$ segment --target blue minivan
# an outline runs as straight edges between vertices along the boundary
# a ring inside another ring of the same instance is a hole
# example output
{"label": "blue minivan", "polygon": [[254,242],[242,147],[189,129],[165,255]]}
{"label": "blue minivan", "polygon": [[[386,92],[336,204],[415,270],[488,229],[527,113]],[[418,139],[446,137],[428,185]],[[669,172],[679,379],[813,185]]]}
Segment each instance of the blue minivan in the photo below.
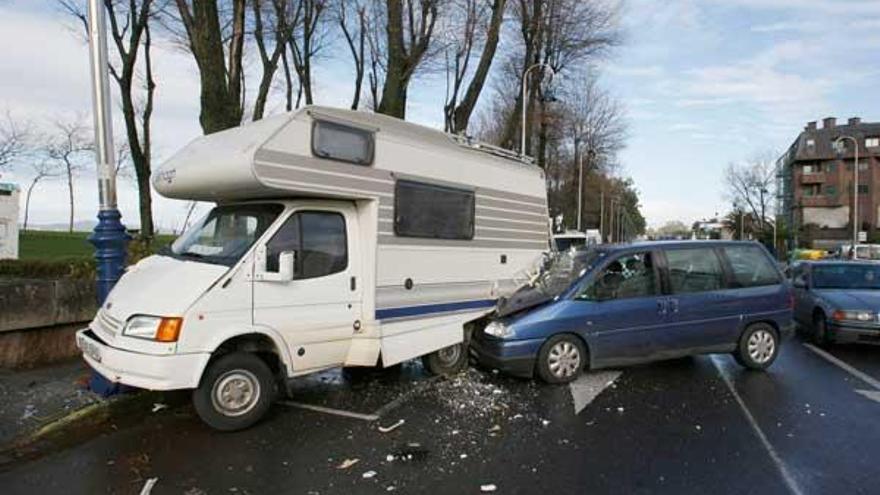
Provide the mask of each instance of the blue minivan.
{"label": "blue minivan", "polygon": [[549,258],[540,273],[509,297],[500,300],[488,324],[472,333],[470,354],[483,365],[519,376],[538,376],[548,383],[563,383],[575,380],[582,370],[624,365],[705,353],[730,353],[746,368],[764,370],[777,358],[782,339],[793,332],[791,289],[767,250],[758,243],[727,241],[686,241],[682,242],[653,242],[595,247],[587,250],[562,252]]}

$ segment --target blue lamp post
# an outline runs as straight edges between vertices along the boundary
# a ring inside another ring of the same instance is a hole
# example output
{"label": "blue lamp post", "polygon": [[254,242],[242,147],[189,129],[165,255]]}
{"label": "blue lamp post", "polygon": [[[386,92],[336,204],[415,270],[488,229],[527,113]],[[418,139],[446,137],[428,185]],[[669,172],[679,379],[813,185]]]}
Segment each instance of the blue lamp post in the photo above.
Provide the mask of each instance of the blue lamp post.
{"label": "blue lamp post", "polygon": [[[95,256],[97,268],[97,296],[99,306],[103,305],[108,294],[125,269],[127,242],[131,239],[121,221],[121,215],[117,207],[115,154],[113,144],[109,81],[107,61],[107,48],[104,6],[102,0],[89,0],[88,22],[96,160],[96,166],[99,194],[98,223],[88,240],[95,246]],[[111,386],[108,381],[96,373],[90,384],[92,389],[105,395],[115,392],[115,387]]]}

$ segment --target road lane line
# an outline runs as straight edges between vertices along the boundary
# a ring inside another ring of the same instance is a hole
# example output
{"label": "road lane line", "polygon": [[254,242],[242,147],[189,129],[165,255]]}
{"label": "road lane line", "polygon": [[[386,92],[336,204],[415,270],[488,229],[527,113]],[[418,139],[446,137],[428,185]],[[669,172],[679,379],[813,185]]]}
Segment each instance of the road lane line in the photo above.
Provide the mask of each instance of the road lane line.
{"label": "road lane line", "polygon": [[748,422],[768,453],[775,466],[778,470],[791,493],[795,495],[803,495],[803,492],[790,472],[781,457],[772,445],[741,397],[736,390],[732,381],[718,362],[719,356],[712,355],[710,358],[724,382],[743,412]]}
{"label": "road lane line", "polygon": [[570,383],[569,387],[573,402],[575,415],[577,415],[621,375],[621,371],[600,371],[598,372],[588,372],[583,374],[576,380]]}
{"label": "road lane line", "polygon": [[372,414],[365,414],[344,410],[320,406],[293,401],[279,401],[278,403],[283,405],[334,415],[367,421],[370,422],[378,420],[379,416]]}
{"label": "road lane line", "polygon": [[827,352],[808,343],[804,343],[803,345],[821,357],[852,375],[853,376],[858,378],[876,389],[880,390],[880,381],[877,380]]}

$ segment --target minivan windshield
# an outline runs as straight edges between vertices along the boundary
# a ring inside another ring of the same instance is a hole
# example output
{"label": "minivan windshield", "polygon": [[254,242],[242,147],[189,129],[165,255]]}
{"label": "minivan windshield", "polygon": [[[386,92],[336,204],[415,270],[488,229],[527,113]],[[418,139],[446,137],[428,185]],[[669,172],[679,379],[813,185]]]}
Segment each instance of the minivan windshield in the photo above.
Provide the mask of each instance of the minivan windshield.
{"label": "minivan windshield", "polygon": [[178,258],[231,266],[238,260],[275,220],[284,208],[279,204],[261,203],[217,206],[170,245],[170,249],[162,254]]}
{"label": "minivan windshield", "polygon": [[880,265],[876,265],[849,263],[840,263],[838,264],[814,265],[812,272],[813,286],[817,289],[841,289],[864,290],[880,290]]}
{"label": "minivan windshield", "polygon": [[542,293],[548,296],[555,297],[569,288],[573,282],[580,277],[606,253],[596,249],[585,249],[577,250],[571,249],[558,252],[551,257],[533,285]]}

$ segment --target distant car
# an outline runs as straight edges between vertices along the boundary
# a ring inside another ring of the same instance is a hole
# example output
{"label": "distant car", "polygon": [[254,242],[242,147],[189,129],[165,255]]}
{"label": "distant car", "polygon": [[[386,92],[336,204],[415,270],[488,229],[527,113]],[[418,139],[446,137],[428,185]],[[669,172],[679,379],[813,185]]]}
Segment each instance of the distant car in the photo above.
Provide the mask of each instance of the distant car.
{"label": "distant car", "polygon": [[802,330],[806,330],[814,342],[821,344],[852,342],[880,342],[880,263],[865,261],[805,261],[794,264],[790,270],[795,297],[794,319]]}
{"label": "distant car", "polygon": [[553,241],[556,251],[565,251],[571,248],[577,249],[586,246],[588,243],[588,238],[586,233],[577,231],[569,231],[559,234],[555,234],[553,237]]}
{"label": "distant car", "polygon": [[603,246],[585,250],[560,253],[533,282],[500,301],[493,318],[483,329],[475,332],[471,340],[471,355],[484,365],[516,375],[530,377],[536,374],[548,383],[564,383],[575,379],[583,369],[616,366],[704,353],[732,353],[739,363],[750,369],[766,369],[778,356],[782,338],[792,332],[792,291],[766,249],[757,243],[724,241],[664,242]]}

